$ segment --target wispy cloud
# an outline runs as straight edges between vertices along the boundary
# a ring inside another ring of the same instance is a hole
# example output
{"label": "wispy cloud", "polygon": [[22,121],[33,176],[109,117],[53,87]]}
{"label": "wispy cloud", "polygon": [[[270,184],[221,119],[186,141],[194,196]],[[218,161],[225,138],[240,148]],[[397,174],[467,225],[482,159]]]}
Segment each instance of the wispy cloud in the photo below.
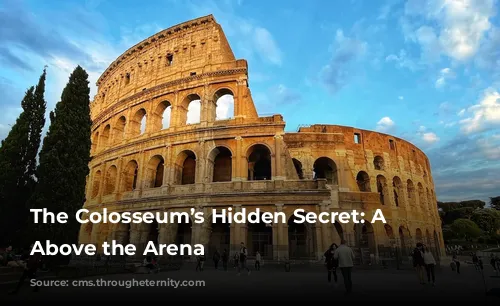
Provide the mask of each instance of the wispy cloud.
{"label": "wispy cloud", "polygon": [[394,130],[395,126],[395,122],[389,117],[382,117],[377,123],[376,130],[380,132],[386,133],[390,133]]}

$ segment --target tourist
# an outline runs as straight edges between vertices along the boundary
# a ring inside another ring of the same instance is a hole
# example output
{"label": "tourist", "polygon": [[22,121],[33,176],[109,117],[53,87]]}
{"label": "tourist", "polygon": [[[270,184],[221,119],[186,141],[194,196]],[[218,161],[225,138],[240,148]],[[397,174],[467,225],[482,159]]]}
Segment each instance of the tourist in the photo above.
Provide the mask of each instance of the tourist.
{"label": "tourist", "polygon": [[346,240],[342,238],[341,244],[334,252],[334,259],[338,261],[338,266],[340,269],[344,280],[344,284],[346,289],[346,294],[350,294],[352,290],[352,280],[351,275],[353,266],[354,258],[354,253],[350,247],[346,245]]}
{"label": "tourist", "polygon": [[227,267],[229,256],[228,251],[227,253],[227,249],[224,249],[222,256],[221,255],[222,259],[223,267],[224,271],[227,271]]}
{"label": "tourist", "polygon": [[490,259],[490,263],[492,266],[495,272],[497,271],[497,261],[494,254],[491,254]]}
{"label": "tourist", "polygon": [[427,273],[428,283],[430,284],[432,279],[432,284],[434,287],[435,283],[435,268],[436,262],[433,256],[431,250],[430,252],[426,246],[422,246],[422,253]]}
{"label": "tourist", "polygon": [[452,262],[454,263],[456,268],[457,274],[460,274],[460,262],[456,254],[454,254],[452,258]]}
{"label": "tourist", "polygon": [[239,253],[237,252],[236,251],[233,257],[233,266],[235,269],[238,268],[239,264]]}
{"label": "tourist", "polygon": [[477,271],[481,270],[480,269],[479,262],[479,257],[474,253],[473,252],[472,259],[473,263],[476,270]]}
{"label": "tourist", "polygon": [[[26,262],[23,273],[18,283],[16,288],[12,291],[11,290],[10,294],[16,294],[24,283],[26,278],[32,279],[36,279],[36,273],[40,265],[41,259],[41,257],[40,252],[36,252],[32,255],[30,255]],[[36,292],[40,289],[39,288],[36,284],[32,291]],[[34,248],[33,247],[32,245],[30,249]]]}
{"label": "tourist", "polygon": [[261,257],[261,253],[260,255],[259,251],[256,252],[255,268],[258,272],[260,269]]}
{"label": "tourist", "polygon": [[425,285],[424,274],[425,264],[422,251],[423,245],[422,243],[417,243],[415,248],[412,253],[413,265],[417,273],[418,279],[420,284]]}
{"label": "tourist", "polygon": [[334,242],[324,254],[325,258],[325,264],[327,268],[328,272],[328,282],[331,283],[332,272],[334,277],[335,286],[337,286],[338,277],[337,276],[336,269],[338,265],[338,261],[334,257],[334,253],[337,248],[339,247]]}
{"label": "tourist", "polygon": [[220,256],[221,257],[219,252],[217,251],[219,250],[215,250],[215,253],[213,255],[213,260],[216,271],[218,268],[218,264],[220,260]]}
{"label": "tourist", "polygon": [[240,265],[238,267],[238,275],[240,275],[241,268],[247,270],[249,276],[251,272],[250,270],[247,266],[247,260],[248,252],[243,242],[241,242],[241,244],[239,254],[239,261]]}

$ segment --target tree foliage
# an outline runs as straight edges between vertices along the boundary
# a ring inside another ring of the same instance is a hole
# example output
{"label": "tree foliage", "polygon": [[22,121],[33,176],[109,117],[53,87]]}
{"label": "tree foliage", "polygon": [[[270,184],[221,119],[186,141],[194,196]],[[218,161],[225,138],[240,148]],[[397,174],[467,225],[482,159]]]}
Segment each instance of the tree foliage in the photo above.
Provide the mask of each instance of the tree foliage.
{"label": "tree foliage", "polygon": [[490,206],[495,209],[498,210],[500,210],[500,196],[496,196],[498,197],[490,197]]}
{"label": "tree foliage", "polygon": [[464,208],[467,207],[475,209],[476,208],[483,208],[487,204],[483,201],[479,200],[467,200],[469,201],[453,202],[439,202],[437,203],[438,207],[439,208],[446,212],[460,208]]}
{"label": "tree foliage", "polygon": [[466,219],[457,219],[451,224],[450,228],[456,238],[468,240],[479,237],[482,233],[481,229],[479,228],[477,224],[470,220]]}
{"label": "tree foliage", "polygon": [[486,209],[478,210],[474,211],[470,219],[479,226],[478,227],[486,233],[486,234],[491,235],[495,234],[500,228],[500,211],[490,208],[484,208]]}
{"label": "tree foliage", "polygon": [[89,171],[88,164],[90,160],[90,134],[91,124],[89,104],[89,95],[90,91],[87,72],[79,66],[71,74],[61,96],[61,101],[57,103],[55,109],[50,115],[51,122],[40,153],[40,162],[37,169],[38,181],[35,192],[31,199],[30,203],[33,208],[46,208],[53,213],[66,212],[70,218],[66,224],[42,225],[37,230],[38,238],[49,239],[56,243],[72,243],[76,241],[79,227],[74,217],[76,211],[83,205],[85,198],[85,191],[86,177]]}
{"label": "tree foliage", "polygon": [[28,216],[28,212],[26,209],[26,202],[29,198],[34,188],[35,182],[36,157],[40,146],[42,129],[45,123],[45,119],[46,103],[44,99],[45,88],[46,70],[44,70],[36,87],[30,87],[26,92],[21,104],[23,110],[16,121],[8,135],[2,142],[0,149],[0,227],[1,233],[0,243],[9,243],[19,238],[21,230],[26,223]]}

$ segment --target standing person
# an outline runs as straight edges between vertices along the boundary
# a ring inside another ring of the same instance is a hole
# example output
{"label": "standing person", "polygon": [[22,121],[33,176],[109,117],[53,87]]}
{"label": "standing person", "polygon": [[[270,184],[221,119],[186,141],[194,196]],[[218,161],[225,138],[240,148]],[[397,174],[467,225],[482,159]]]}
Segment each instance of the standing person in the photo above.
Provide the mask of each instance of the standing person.
{"label": "standing person", "polygon": [[425,264],[422,251],[423,245],[422,243],[417,243],[415,248],[412,253],[413,265],[417,273],[418,279],[420,284],[425,285],[424,273],[425,265]]}
{"label": "standing person", "polygon": [[260,270],[261,254],[260,255],[259,251],[256,252],[255,268],[258,272]]}
{"label": "standing person", "polygon": [[339,247],[334,242],[324,254],[325,258],[325,264],[327,268],[328,272],[328,282],[331,283],[331,277],[333,272],[334,279],[335,285],[336,287],[338,279],[336,269],[338,265],[338,261],[334,257],[334,253],[337,248]]}
{"label": "standing person", "polygon": [[436,262],[431,252],[426,246],[422,246],[422,252],[425,265],[427,273],[428,283],[430,284],[432,279],[432,284],[434,287],[435,283],[435,268]]}
{"label": "standing person", "polygon": [[[29,256],[26,263],[23,273],[16,287],[13,291],[10,292],[10,294],[17,294],[17,293],[20,289],[24,283],[26,278],[32,279],[36,279],[36,273],[40,265],[41,261],[41,255],[38,251],[34,254]],[[36,284],[32,291],[36,292],[40,289],[39,288]],[[34,247],[32,246],[31,246],[30,250]]]}
{"label": "standing person", "polygon": [[341,271],[343,277],[346,290],[346,294],[350,294],[352,291],[352,280],[351,275],[353,266],[354,258],[354,253],[350,247],[346,245],[346,240],[342,238],[341,244],[334,252],[334,259],[338,261],[338,265]]}
{"label": "standing person", "polygon": [[214,265],[216,270],[218,269],[218,265],[220,260],[220,256],[221,257],[219,252],[217,251],[219,250],[215,250],[215,254],[214,252],[213,257]]}
{"label": "standing person", "polygon": [[237,252],[236,251],[233,257],[233,266],[234,268],[238,268],[239,264],[239,253]]}
{"label": "standing person", "polygon": [[476,270],[477,271],[479,271],[480,270],[479,265],[479,257],[474,253],[473,252],[472,259],[473,263]]}
{"label": "standing person", "polygon": [[457,270],[457,274],[460,274],[460,262],[456,254],[454,254],[452,258],[452,259],[455,264]]}
{"label": "standing person", "polygon": [[249,276],[251,272],[250,270],[247,266],[246,264],[247,260],[247,256],[248,252],[243,242],[241,242],[241,244],[239,254],[239,261],[240,265],[238,267],[238,275],[240,275],[240,274],[241,269],[246,269],[248,273]]}
{"label": "standing person", "polygon": [[222,259],[223,267],[224,271],[227,271],[227,267],[229,256],[228,251],[227,253],[227,249],[224,249],[222,255]]}

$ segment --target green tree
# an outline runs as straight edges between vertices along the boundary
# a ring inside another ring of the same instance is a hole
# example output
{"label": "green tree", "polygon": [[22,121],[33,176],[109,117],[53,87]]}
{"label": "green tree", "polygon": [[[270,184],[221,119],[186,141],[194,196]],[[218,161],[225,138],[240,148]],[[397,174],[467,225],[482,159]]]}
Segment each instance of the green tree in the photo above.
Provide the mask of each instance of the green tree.
{"label": "green tree", "polygon": [[481,229],[479,228],[477,224],[470,220],[466,219],[457,219],[451,224],[450,229],[453,233],[456,238],[468,240],[479,237],[482,233]]}
{"label": "green tree", "polygon": [[45,119],[46,103],[44,99],[45,88],[46,70],[44,69],[37,86],[28,89],[21,103],[22,111],[8,135],[2,142],[0,150],[0,220],[2,235],[0,235],[0,243],[10,243],[19,239],[23,226],[25,225],[29,215],[26,209],[26,202],[29,198],[34,188],[35,180],[36,158],[40,146],[42,129],[45,123]]}
{"label": "green tree", "polygon": [[488,208],[484,208],[486,209],[477,210],[472,214],[471,219],[473,222],[477,224],[479,228],[489,235],[495,234],[500,228],[500,211],[494,209]]}
{"label": "green tree", "polygon": [[79,226],[75,219],[75,212],[82,207],[85,199],[85,189],[86,177],[89,171],[88,164],[90,160],[90,143],[91,124],[89,104],[89,84],[87,72],[79,66],[71,74],[68,82],[61,95],[61,101],[57,103],[55,109],[50,115],[50,125],[40,153],[40,162],[37,169],[38,181],[34,194],[31,199],[30,203],[33,208],[45,208],[53,213],[66,212],[69,216],[67,224],[38,225],[36,233],[38,239],[48,239],[57,244],[76,242]]}
{"label": "green tree", "polygon": [[498,210],[500,210],[500,196],[496,196],[498,197],[490,197],[490,206],[495,209]]}

